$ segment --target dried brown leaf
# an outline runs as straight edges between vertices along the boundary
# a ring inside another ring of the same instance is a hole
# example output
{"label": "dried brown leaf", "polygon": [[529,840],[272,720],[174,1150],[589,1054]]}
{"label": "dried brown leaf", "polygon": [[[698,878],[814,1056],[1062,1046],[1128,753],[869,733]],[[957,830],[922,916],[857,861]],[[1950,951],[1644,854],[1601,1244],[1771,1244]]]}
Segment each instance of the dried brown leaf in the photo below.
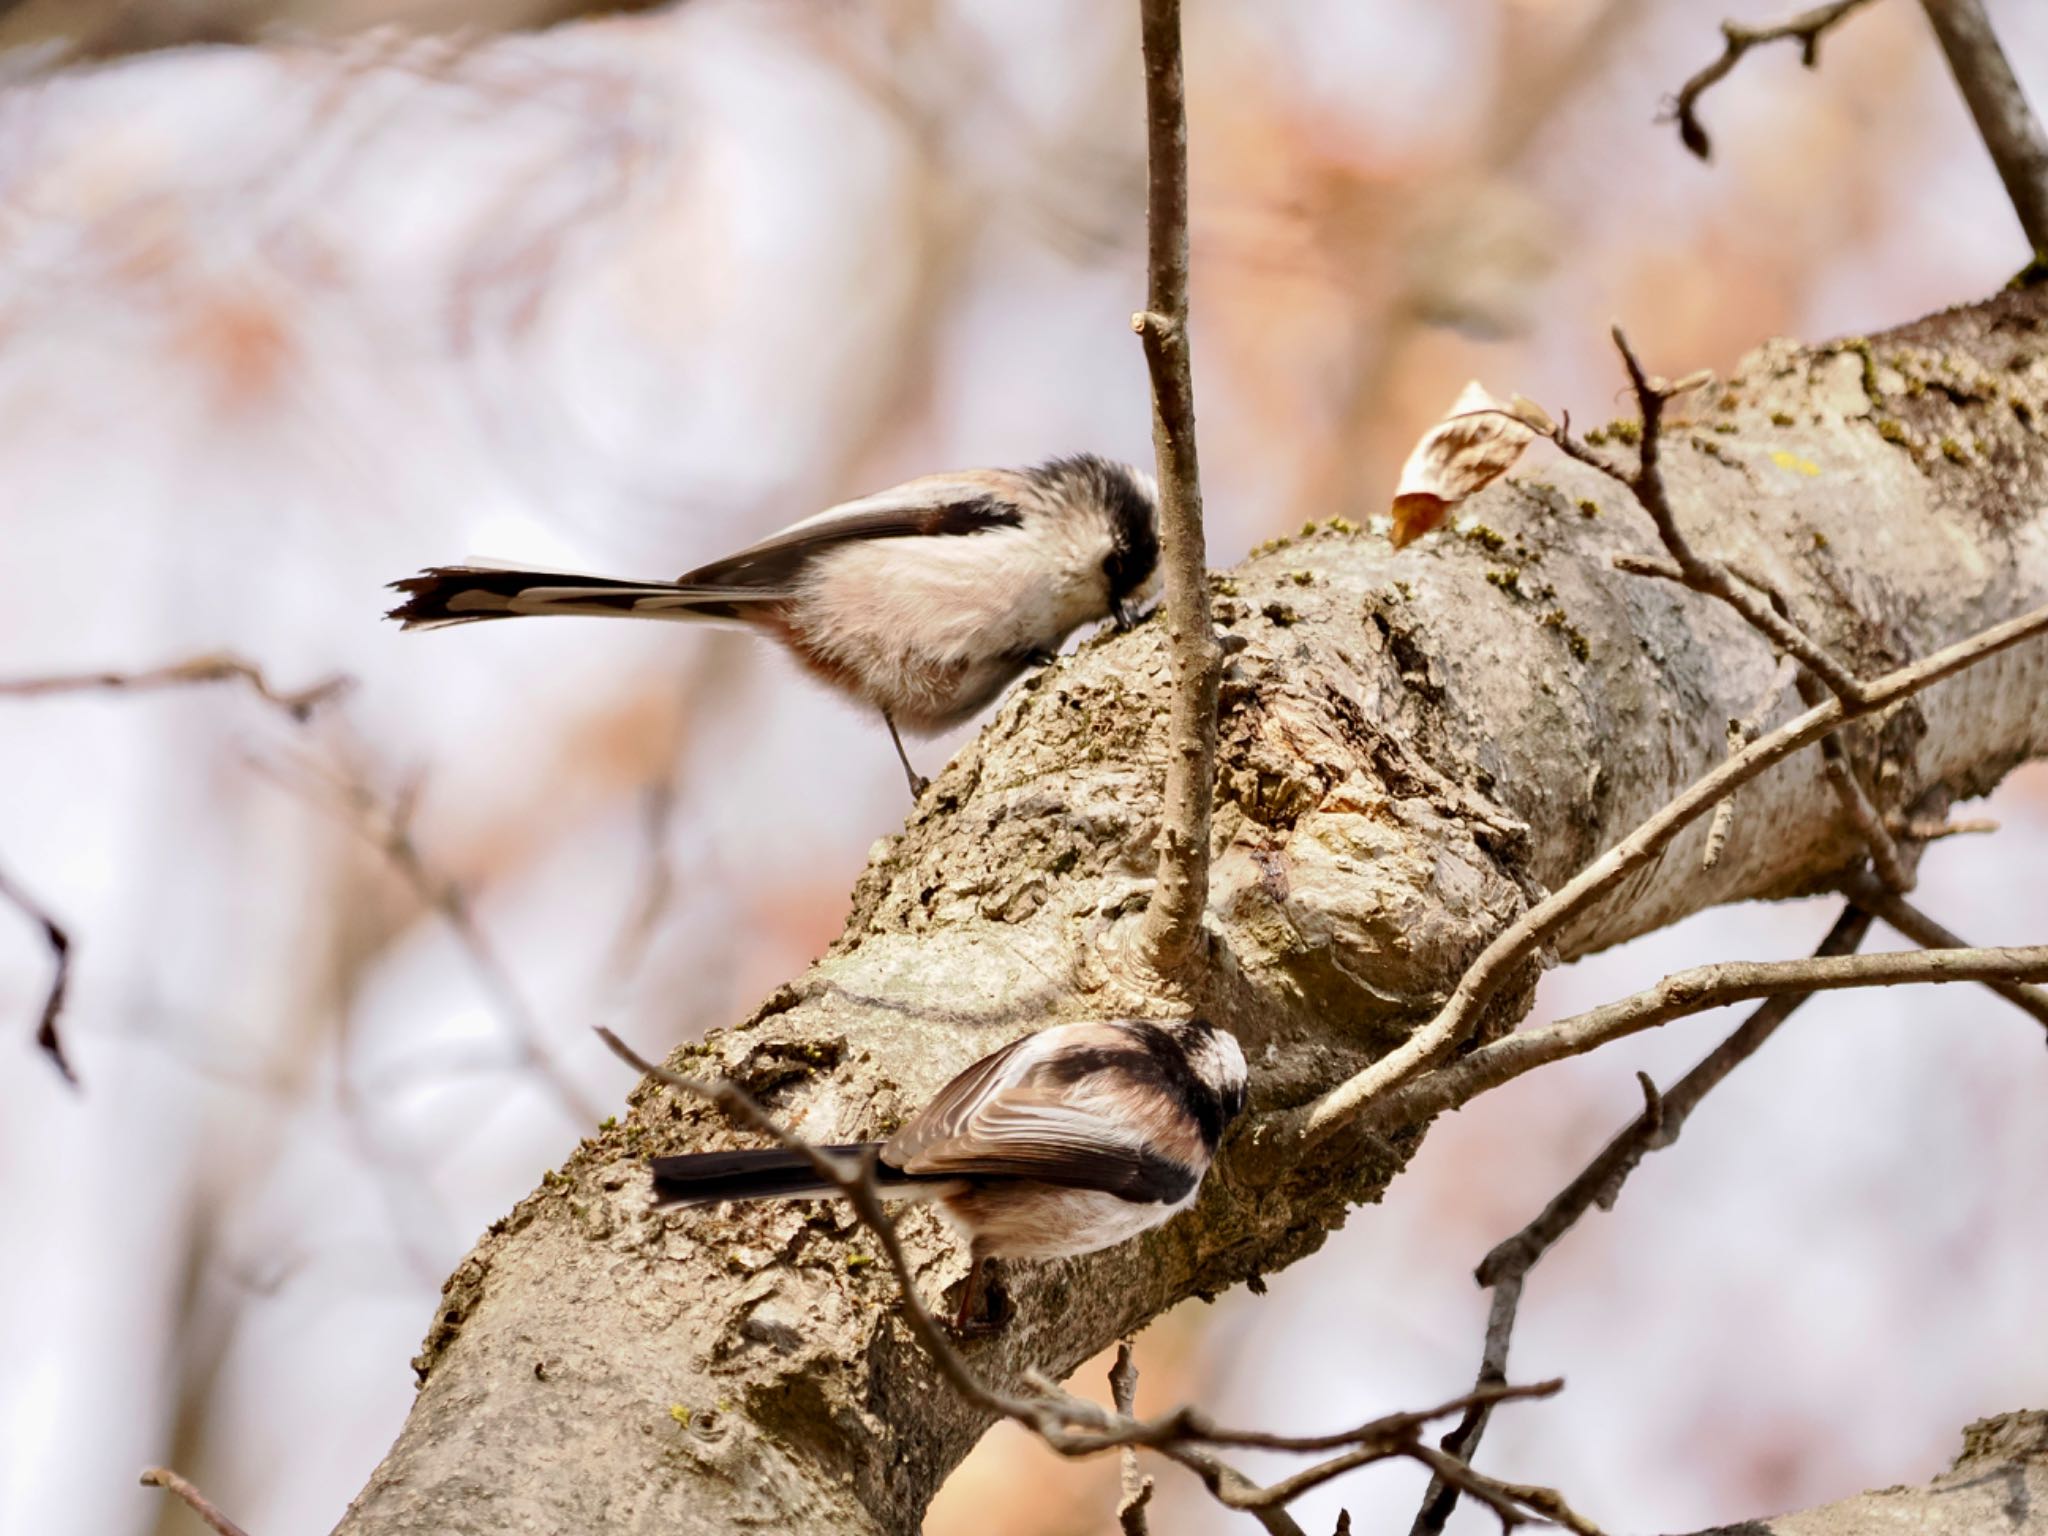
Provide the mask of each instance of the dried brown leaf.
{"label": "dried brown leaf", "polygon": [[1529,441],[1549,419],[1536,405],[1518,398],[1513,406],[1503,405],[1475,381],[1468,384],[1444,419],[1421,438],[1403,469],[1392,504],[1392,544],[1401,548],[1438,526],[1459,503],[1489,485],[1514,464]]}

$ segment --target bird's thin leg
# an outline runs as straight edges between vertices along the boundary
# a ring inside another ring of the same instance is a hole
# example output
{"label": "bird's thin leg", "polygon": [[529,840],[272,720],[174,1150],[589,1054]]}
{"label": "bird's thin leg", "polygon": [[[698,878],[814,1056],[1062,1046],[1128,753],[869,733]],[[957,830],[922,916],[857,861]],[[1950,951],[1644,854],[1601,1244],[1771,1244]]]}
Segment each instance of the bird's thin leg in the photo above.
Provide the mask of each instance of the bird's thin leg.
{"label": "bird's thin leg", "polygon": [[911,764],[892,716],[887,710],[882,710],[883,716],[905,772],[914,801],[920,797],[929,786],[929,780],[918,774]]}
{"label": "bird's thin leg", "polygon": [[1008,1296],[995,1260],[983,1253],[978,1244],[971,1250],[971,1266],[953,1326],[956,1333],[965,1338],[987,1337],[1001,1332],[1008,1320],[1010,1311]]}
{"label": "bird's thin leg", "polygon": [[969,1274],[963,1287],[961,1300],[953,1322],[955,1334],[967,1336],[979,1331],[977,1315],[980,1305],[987,1260],[977,1249],[972,1255]]}

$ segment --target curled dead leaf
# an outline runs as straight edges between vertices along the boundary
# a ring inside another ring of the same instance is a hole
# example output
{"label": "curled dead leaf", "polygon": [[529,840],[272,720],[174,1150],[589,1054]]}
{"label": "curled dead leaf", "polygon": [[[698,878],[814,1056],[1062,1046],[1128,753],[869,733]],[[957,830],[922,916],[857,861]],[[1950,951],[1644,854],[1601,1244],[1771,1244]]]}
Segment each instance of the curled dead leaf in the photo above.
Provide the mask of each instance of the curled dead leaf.
{"label": "curled dead leaf", "polygon": [[1537,405],[1518,396],[1511,406],[1502,404],[1475,381],[1466,386],[1448,414],[1421,438],[1404,466],[1392,504],[1392,544],[1401,548],[1439,525],[1458,504],[1490,484],[1514,464],[1532,437],[1553,431],[1549,417]]}

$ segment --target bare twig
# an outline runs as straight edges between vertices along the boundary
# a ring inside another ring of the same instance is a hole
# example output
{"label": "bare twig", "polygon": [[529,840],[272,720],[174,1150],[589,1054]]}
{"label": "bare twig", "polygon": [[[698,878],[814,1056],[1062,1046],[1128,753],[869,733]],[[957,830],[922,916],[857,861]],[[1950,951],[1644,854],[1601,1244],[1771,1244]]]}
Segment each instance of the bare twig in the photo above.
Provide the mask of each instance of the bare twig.
{"label": "bare twig", "polygon": [[[1120,1452],[1120,1499],[1117,1512],[1121,1536],[1148,1536],[1148,1523],[1145,1510],[1150,1501],[1154,1485],[1152,1479],[1140,1475],[1135,1447],[1126,1446]],[[1109,1374],[1113,1403],[1118,1413],[1127,1419],[1135,1416],[1135,1395],[1138,1377],[1131,1339],[1119,1342],[1117,1356]]]}
{"label": "bare twig", "polygon": [[161,1488],[182,1500],[200,1520],[219,1536],[248,1536],[243,1530],[216,1507],[187,1480],[175,1472],[165,1468],[153,1467],[143,1471],[140,1476],[141,1485]]}
{"label": "bare twig", "polygon": [[1705,91],[1727,76],[1752,47],[1782,40],[1797,40],[1800,46],[1802,64],[1809,69],[1817,67],[1819,45],[1824,33],[1870,0],[1832,0],[1774,26],[1747,27],[1731,21],[1721,22],[1725,50],[1718,58],[1687,80],[1667,107],[1665,118],[1676,121],[1683,144],[1702,161],[1711,157],[1711,140],[1696,116],[1698,99]]}
{"label": "bare twig", "polygon": [[[1678,525],[1661,471],[1662,414],[1667,401],[1690,386],[1686,381],[1675,385],[1646,373],[1618,325],[1611,334],[1628,372],[1641,415],[1638,463],[1633,471],[1620,470],[1560,425],[1553,424],[1545,435],[1567,455],[1624,484],[1651,516],[1670,561],[1618,554],[1611,563],[1624,572],[1676,582],[1727,604],[1780,651],[1778,676],[1793,662],[1790,678],[1808,708],[1818,705],[1822,687],[1853,706],[1861,701],[1864,686],[1848,667],[1797,624],[1782,593],[1762,577],[1695,552]],[[1820,740],[1824,776],[1859,833],[1880,875],[1896,890],[1911,890],[1914,874],[1856,776],[1838,733],[1830,732]],[[1716,865],[1732,826],[1733,798],[1717,805],[1702,857],[1704,869]],[[1781,688],[1777,681],[1751,721],[1731,721],[1728,740],[1731,754],[1756,736],[1759,723],[1774,706]]]}
{"label": "bare twig", "polygon": [[1357,1467],[1398,1457],[1415,1460],[1455,1481],[1465,1492],[1487,1504],[1508,1527],[1534,1517],[1561,1524],[1583,1536],[1598,1536],[1598,1528],[1571,1508],[1554,1490],[1504,1482],[1455,1463],[1448,1465],[1441,1453],[1418,1438],[1430,1422],[1467,1410],[1475,1403],[1550,1396],[1563,1386],[1556,1379],[1521,1387],[1498,1384],[1480,1388],[1425,1411],[1393,1414],[1332,1435],[1296,1436],[1217,1430],[1186,1409],[1164,1420],[1105,1427],[1105,1444],[1138,1444],[1155,1450],[1184,1465],[1195,1465],[1183,1452],[1187,1441],[1290,1452],[1339,1450],[1340,1454],[1265,1487],[1209,1484],[1212,1495],[1228,1507],[1256,1513],[1274,1509]]}
{"label": "bare twig", "polygon": [[1466,1102],[1540,1066],[1595,1049],[1614,1040],[1714,1007],[1757,998],[1813,991],[1957,981],[2048,982],[2048,945],[2026,947],[1945,949],[1769,962],[1734,962],[1679,971],[1646,990],[1546,1026],[1509,1035],[1387,1093],[1362,1112],[1357,1122],[1372,1129],[1417,1122]]}
{"label": "bare twig", "polygon": [[1144,917],[1142,939],[1146,959],[1162,976],[1175,973],[1200,951],[1207,887],[1221,653],[1214,634],[1207,581],[1188,328],[1188,210],[1187,147],[1179,0],[1140,0],[1146,87],[1148,166],[1148,308],[1133,317],[1151,375],[1169,653],[1176,678],[1169,714],[1169,754],[1155,890]]}
{"label": "bare twig", "polygon": [[[825,1151],[790,1132],[738,1084],[690,1079],[649,1062],[601,1025],[595,1032],[622,1061],[676,1091],[713,1104],[728,1116],[796,1153],[850,1205],[857,1219],[874,1234],[899,1288],[910,1327],[948,1384],[967,1402],[988,1414],[1017,1421],[1061,1456],[1078,1457],[1127,1448],[1150,1449],[1195,1472],[1219,1503],[1254,1514],[1274,1536],[1301,1536],[1299,1525],[1283,1512],[1286,1503],[1312,1488],[1367,1463],[1407,1457],[1437,1469],[1443,1457],[1420,1437],[1430,1424],[1484,1401],[1547,1397],[1563,1387],[1555,1380],[1524,1386],[1492,1384],[1426,1410],[1388,1415],[1336,1434],[1296,1436],[1218,1428],[1187,1407],[1155,1420],[1136,1419],[1121,1402],[1114,1411],[1074,1396],[1031,1372],[1024,1373],[1034,1395],[1018,1397],[986,1384],[965,1360],[922,1299],[896,1226],[879,1196],[872,1153],[857,1162]],[[1508,1525],[1534,1516],[1564,1524],[1581,1536],[1601,1536],[1596,1526],[1578,1516],[1554,1490],[1509,1484],[1457,1465],[1446,1471],[1466,1492],[1488,1504]],[[1234,1447],[1306,1453],[1340,1450],[1340,1454],[1267,1487],[1253,1483],[1212,1455],[1208,1447]]]}
{"label": "bare twig", "polygon": [[[1646,1107],[1518,1233],[1494,1247],[1478,1268],[1475,1279],[1493,1292],[1476,1386],[1505,1382],[1510,1342],[1526,1275],[1593,1205],[1611,1211],[1625,1181],[1646,1154],[1674,1143],[1693,1109],[1739,1065],[1753,1055],[1811,994],[1796,992],[1770,998],[1667,1093],[1660,1094],[1647,1075],[1639,1074]],[[1849,955],[1860,945],[1872,921],[1870,914],[1853,905],[1845,908],[1815,952],[1821,957]],[[1411,1536],[1432,1536],[1442,1531],[1460,1496],[1456,1487],[1434,1478],[1411,1528]],[[1487,1425],[1491,1403],[1477,1403],[1442,1441],[1444,1453],[1469,1464]]]}
{"label": "bare twig", "polygon": [[1925,843],[1958,836],[1991,834],[2000,830],[2000,822],[1991,818],[1969,818],[1956,820],[1894,816],[1887,818],[1887,828],[1897,837],[1903,837],[1915,843]]}
{"label": "bare twig", "polygon": [[1293,1158],[1298,1139],[1319,1140],[1358,1118],[1370,1103],[1429,1068],[1466,1037],[1483,1006],[1514,971],[1593,902],[1655,858],[1685,829],[1741,786],[1848,721],[1890,706],[2013,646],[2048,633],[2048,607],[1992,627],[1866,684],[1861,704],[1849,705],[1837,697],[1809,710],[1715,767],[1495,938],[1467,970],[1439,1012],[1395,1050],[1304,1107],[1267,1120],[1246,1156],[1272,1164]]}
{"label": "bare twig", "polygon": [[1922,0],[1922,4],[2012,203],[2037,264],[2048,260],[2048,142],[1986,17],[1981,0]]}
{"label": "bare twig", "polygon": [[1901,893],[1911,891],[1916,882],[1914,873],[1887,828],[1883,818],[1857,778],[1838,733],[1828,733],[1819,743],[1825,777],[1871,856],[1872,865],[1887,888]]}
{"label": "bare twig", "polygon": [[[101,672],[0,679],[0,698],[32,699],[94,691],[137,692],[226,681],[241,681],[267,702],[303,722],[320,706],[353,686],[354,679],[338,674],[300,691],[274,689],[258,666],[227,652],[204,655],[133,673]],[[34,1039],[71,1085],[80,1082],[65,1053],[59,1023],[70,979],[71,940],[65,930],[21,888],[0,872],[0,898],[8,901],[42,929],[55,961],[54,974],[41,1011]]]}
{"label": "bare twig", "polygon": [[67,1082],[77,1088],[79,1080],[66,1055],[58,1025],[69,985],[71,962],[71,942],[67,933],[48,912],[0,869],[0,899],[12,904],[33,924],[41,928],[54,962],[52,978],[44,999],[34,1037],[36,1045],[49,1056]]}
{"label": "bare twig", "polygon": [[[1728,605],[1782,653],[1793,656],[1833,694],[1851,704],[1861,701],[1862,684],[1839,660],[1766,599],[1751,591],[1725,564],[1695,551],[1677,523],[1663,478],[1660,459],[1662,412],[1667,401],[1686,387],[1648,376],[1618,324],[1610,332],[1631,380],[1641,416],[1639,459],[1634,473],[1623,473],[1560,426],[1548,435],[1568,455],[1626,485],[1651,518],[1683,584]],[[1633,565],[1623,567],[1647,574],[1668,575],[1668,571]]]}
{"label": "bare twig", "polygon": [[1212,1497],[1227,1507],[1242,1510],[1255,1520],[1272,1536],[1306,1536],[1305,1532],[1282,1505],[1255,1505],[1245,1501],[1262,1491],[1258,1485],[1215,1457],[1186,1445],[1159,1452],[1177,1464],[1195,1473]]}
{"label": "bare twig", "polygon": [[286,711],[296,720],[304,721],[318,708],[354,686],[354,678],[337,674],[302,690],[290,691],[275,689],[257,666],[230,653],[213,653],[134,673],[102,672],[0,680],[0,697],[29,698],[93,691],[135,692],[226,681],[242,681],[263,700]]}
{"label": "bare twig", "polygon": [[[1903,936],[1930,950],[1955,950],[1972,948],[1966,941],[1912,905],[1879,880],[1862,871],[1851,871],[1838,882],[1840,889],[1858,905],[1870,911]],[[2005,981],[1990,981],[1988,987],[2039,1023],[2048,1026],[2048,993],[2038,988]]]}
{"label": "bare twig", "polygon": [[[1781,656],[1767,690],[1748,717],[1729,721],[1727,736],[1729,752],[1732,756],[1757,739],[1785,693],[1793,686],[1798,675],[1798,664],[1791,656]],[[1704,870],[1716,867],[1732,829],[1736,798],[1732,795],[1716,806],[1701,863]]]}

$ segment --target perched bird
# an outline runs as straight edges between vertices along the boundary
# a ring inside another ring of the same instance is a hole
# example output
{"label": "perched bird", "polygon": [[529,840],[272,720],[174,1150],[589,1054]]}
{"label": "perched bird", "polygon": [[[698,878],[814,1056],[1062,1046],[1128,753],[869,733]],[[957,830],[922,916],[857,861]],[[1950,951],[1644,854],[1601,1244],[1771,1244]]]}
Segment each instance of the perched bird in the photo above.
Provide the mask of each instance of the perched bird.
{"label": "perched bird", "polygon": [[1027,667],[1047,662],[1080,624],[1109,617],[1128,628],[1134,605],[1153,588],[1158,556],[1156,484],[1150,476],[1121,463],[1082,454],[1023,470],[977,470],[925,477],[821,512],[733,555],[687,572],[672,582],[636,582],[575,574],[472,566],[437,567],[392,584],[407,599],[387,615],[411,629],[526,615],[588,615],[737,622],[781,640],[810,672],[881,711],[916,796],[926,787],[905,754],[898,726],[929,735],[960,723],[982,708]]}
{"label": "perched bird", "polygon": [[[1171,1022],[1129,1020],[1071,1023],[1027,1035],[966,1068],[886,1142],[829,1146],[833,1154],[856,1158],[874,1152],[877,1189],[891,1198],[934,1199],[971,1240],[971,1268],[954,1325],[963,1332],[993,1329],[1000,1317],[979,1315],[988,1260],[1055,1258],[1104,1249],[1161,1224],[1193,1202],[1226,1127],[1246,1104],[1247,1068],[1236,1039],[1199,1019]],[[798,1151],[775,1148],[654,1157],[651,1161],[657,1207],[827,1195],[836,1192]]]}

